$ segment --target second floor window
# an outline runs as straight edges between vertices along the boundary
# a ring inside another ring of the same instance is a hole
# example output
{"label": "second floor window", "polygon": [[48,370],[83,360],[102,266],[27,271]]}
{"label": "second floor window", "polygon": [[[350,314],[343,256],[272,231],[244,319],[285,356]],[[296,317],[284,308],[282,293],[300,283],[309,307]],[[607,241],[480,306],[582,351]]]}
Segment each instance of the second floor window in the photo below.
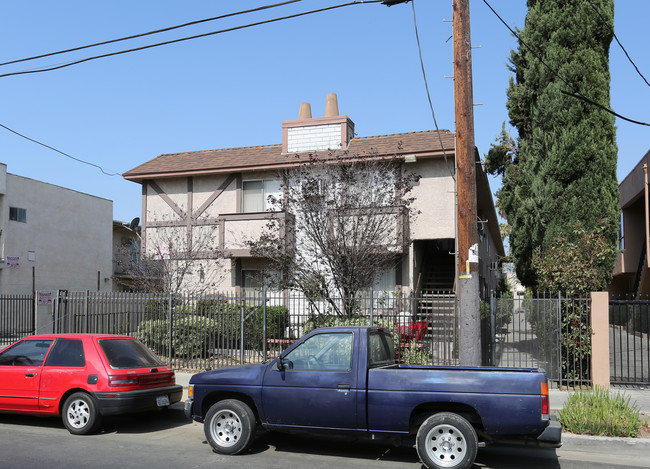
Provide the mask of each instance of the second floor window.
{"label": "second floor window", "polygon": [[282,192],[280,179],[269,179],[267,180],[255,180],[243,181],[242,192],[242,212],[247,213],[262,212],[275,209],[268,201],[268,197],[272,195],[279,198]]}
{"label": "second floor window", "polygon": [[9,216],[10,220],[19,222],[26,223],[26,209],[14,207],[10,207],[9,214]]}

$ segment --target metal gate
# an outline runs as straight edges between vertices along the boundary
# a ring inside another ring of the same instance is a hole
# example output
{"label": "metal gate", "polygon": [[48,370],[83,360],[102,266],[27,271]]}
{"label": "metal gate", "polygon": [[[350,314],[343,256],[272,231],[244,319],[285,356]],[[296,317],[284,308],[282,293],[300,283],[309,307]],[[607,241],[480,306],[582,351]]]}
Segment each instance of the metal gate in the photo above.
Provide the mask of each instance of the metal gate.
{"label": "metal gate", "polygon": [[610,380],[611,384],[632,385],[650,385],[650,300],[610,300],[609,304]]}
{"label": "metal gate", "polygon": [[0,349],[25,336],[32,335],[35,333],[35,320],[34,299],[33,295],[2,295],[0,298]]}
{"label": "metal gate", "polygon": [[491,298],[490,317],[491,324],[490,365],[504,367],[542,368],[546,371],[549,382],[562,386],[578,387],[591,384],[590,356],[590,302],[586,299],[567,298],[559,294],[555,297],[517,298]]}

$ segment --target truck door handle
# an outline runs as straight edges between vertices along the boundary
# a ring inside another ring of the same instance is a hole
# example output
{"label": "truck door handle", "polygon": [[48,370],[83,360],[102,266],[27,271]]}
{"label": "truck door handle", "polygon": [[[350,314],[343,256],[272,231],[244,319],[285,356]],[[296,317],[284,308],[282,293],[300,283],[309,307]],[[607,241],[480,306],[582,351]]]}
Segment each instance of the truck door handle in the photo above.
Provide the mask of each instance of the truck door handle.
{"label": "truck door handle", "polygon": [[26,373],[26,375],[24,376],[29,377],[34,377],[35,375],[35,373]]}
{"label": "truck door handle", "polygon": [[349,391],[351,387],[350,386],[350,385],[343,384],[339,384],[338,386],[338,390],[342,390]]}

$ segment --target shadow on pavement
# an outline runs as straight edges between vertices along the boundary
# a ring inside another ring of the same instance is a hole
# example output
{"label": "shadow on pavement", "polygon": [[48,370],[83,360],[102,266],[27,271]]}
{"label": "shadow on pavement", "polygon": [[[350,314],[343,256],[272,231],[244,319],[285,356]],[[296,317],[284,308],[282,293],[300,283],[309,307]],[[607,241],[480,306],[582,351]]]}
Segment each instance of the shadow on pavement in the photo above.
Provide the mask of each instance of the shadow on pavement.
{"label": "shadow on pavement", "polygon": [[[104,417],[95,436],[109,433],[136,434],[167,430],[191,424],[191,421],[186,418],[182,412],[167,409],[159,411]],[[55,429],[59,429],[68,436],[68,431],[64,426],[60,416],[36,416],[25,414],[0,414],[0,424],[7,425],[15,425]]]}
{"label": "shadow on pavement", "polygon": [[392,446],[389,441],[375,442],[365,439],[361,439],[327,436],[312,436],[296,435],[273,432],[266,432],[259,435],[256,442],[251,449],[251,453],[263,453],[268,451],[301,454],[350,458],[365,460],[373,460],[412,464],[419,464],[419,458],[414,448]]}

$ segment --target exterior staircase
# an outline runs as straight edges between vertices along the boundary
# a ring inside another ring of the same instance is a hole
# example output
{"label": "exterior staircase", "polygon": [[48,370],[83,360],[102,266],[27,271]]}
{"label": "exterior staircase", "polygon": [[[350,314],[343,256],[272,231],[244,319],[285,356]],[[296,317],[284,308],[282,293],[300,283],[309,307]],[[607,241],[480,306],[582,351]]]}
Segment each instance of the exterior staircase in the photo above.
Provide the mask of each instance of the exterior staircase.
{"label": "exterior staircase", "polygon": [[441,255],[429,259],[425,264],[425,268],[422,273],[421,287],[418,293],[419,300],[416,315],[416,320],[421,321],[427,320],[428,325],[426,336],[434,342],[454,342],[456,326],[454,280],[455,272],[454,257],[449,255]]}

